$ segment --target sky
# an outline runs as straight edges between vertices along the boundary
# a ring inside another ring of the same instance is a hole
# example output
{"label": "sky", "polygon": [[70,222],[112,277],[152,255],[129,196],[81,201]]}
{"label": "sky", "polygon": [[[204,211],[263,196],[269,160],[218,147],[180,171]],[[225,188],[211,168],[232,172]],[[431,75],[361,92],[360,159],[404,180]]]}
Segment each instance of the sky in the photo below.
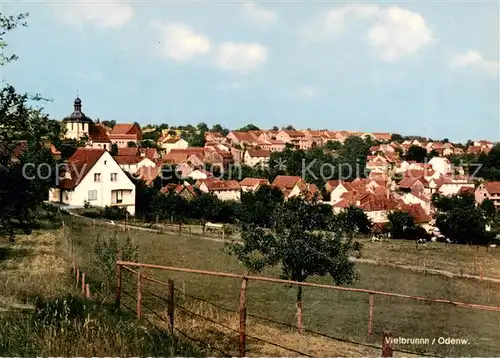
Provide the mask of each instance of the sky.
{"label": "sky", "polygon": [[44,111],[55,119],[61,119],[72,112],[73,101],[77,94],[82,99],[83,111],[93,119],[157,124],[182,125],[204,122],[211,126],[218,123],[234,130],[251,122],[262,128],[291,125],[297,128],[388,132],[464,141],[471,139],[500,140],[499,51],[499,2],[464,2],[434,1],[409,2],[265,1],[256,2],[210,1],[46,1],[0,0],[0,13],[7,14],[29,12],[28,27],[17,29],[6,35],[6,54],[16,53],[20,59],[2,68],[1,79],[21,92],[38,93],[52,101],[43,103]]}

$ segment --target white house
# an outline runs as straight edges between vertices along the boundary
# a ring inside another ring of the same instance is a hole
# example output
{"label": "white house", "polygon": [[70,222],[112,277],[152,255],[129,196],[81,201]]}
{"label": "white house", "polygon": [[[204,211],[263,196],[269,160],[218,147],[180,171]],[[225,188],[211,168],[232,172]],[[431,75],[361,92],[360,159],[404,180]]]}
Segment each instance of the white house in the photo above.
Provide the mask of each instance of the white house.
{"label": "white house", "polygon": [[202,180],[201,184],[198,187],[201,191],[206,193],[210,193],[214,195],[218,198],[223,201],[233,200],[236,201],[240,201],[241,193],[241,187],[237,181],[233,180],[210,179],[208,180]]}
{"label": "white house", "polygon": [[198,169],[191,171],[189,174],[185,175],[185,178],[191,178],[195,180],[206,179],[211,178],[213,177],[212,173],[209,172],[203,169]]}
{"label": "white house", "polygon": [[333,205],[341,201],[342,200],[341,196],[345,193],[349,192],[351,188],[352,187],[348,184],[350,183],[343,182],[339,182],[337,186],[331,191],[330,196],[330,203]]}
{"label": "white house", "polygon": [[66,170],[61,174],[57,188],[49,190],[49,201],[62,203],[74,207],[83,207],[87,201],[91,205],[100,207],[109,206],[116,206],[125,207],[132,216],[135,212],[135,186],[118,164],[114,158],[105,149],[93,149],[79,148],[69,159],[66,164]]}
{"label": "white house", "polygon": [[248,191],[254,192],[258,190],[262,185],[270,185],[269,181],[267,179],[257,178],[246,178],[242,180],[239,183],[243,192],[250,192]]}
{"label": "white house", "polygon": [[244,163],[249,166],[252,167],[256,166],[260,164],[266,165],[269,163],[270,155],[270,151],[268,150],[264,150],[250,149],[245,152],[244,157]]}
{"label": "white house", "polygon": [[173,149],[184,149],[188,148],[188,142],[185,140],[181,138],[167,138],[163,137],[159,139],[158,143],[159,147],[160,147],[165,150],[167,154]]}
{"label": "white house", "polygon": [[429,160],[428,164],[432,165],[433,170],[438,173],[442,175],[447,175],[451,173],[452,173],[452,165],[448,159],[449,158],[443,157],[434,157],[430,160]]}
{"label": "white house", "polygon": [[156,163],[150,159],[146,157],[134,156],[115,156],[116,161],[123,170],[133,174],[137,172],[140,168],[145,167],[156,167]]}

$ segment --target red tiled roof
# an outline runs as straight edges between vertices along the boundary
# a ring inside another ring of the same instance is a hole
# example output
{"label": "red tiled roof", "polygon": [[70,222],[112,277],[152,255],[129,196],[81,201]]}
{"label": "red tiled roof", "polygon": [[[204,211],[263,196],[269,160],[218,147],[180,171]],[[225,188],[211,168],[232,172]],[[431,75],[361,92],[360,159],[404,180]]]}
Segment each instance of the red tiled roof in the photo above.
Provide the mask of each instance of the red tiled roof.
{"label": "red tiled roof", "polygon": [[110,134],[114,136],[115,135],[125,135],[130,133],[127,133],[131,130],[134,125],[135,124],[116,124],[113,128]]}
{"label": "red tiled roof", "polygon": [[243,180],[239,182],[240,186],[248,186],[265,185],[269,185],[269,181],[267,179],[259,178],[244,178]]}
{"label": "red tiled roof", "polygon": [[138,155],[139,151],[139,148],[135,147],[126,147],[122,148],[118,148],[118,156],[134,156]]}
{"label": "red tiled roof", "polygon": [[427,185],[427,181],[421,177],[404,177],[399,183],[399,187],[405,189],[410,189],[411,187],[416,181],[420,181],[422,184]]}
{"label": "red tiled roof", "polygon": [[278,175],[273,182],[272,185],[281,189],[291,189],[301,180],[301,176],[294,176]]}
{"label": "red tiled roof", "polygon": [[249,156],[254,158],[259,157],[270,157],[270,151],[268,150],[263,150],[249,149],[248,152]]}
{"label": "red tiled roof", "polygon": [[209,191],[217,191],[236,190],[240,190],[241,188],[240,184],[235,180],[204,180],[203,182],[206,186]]}
{"label": "red tiled roof", "polygon": [[107,133],[105,128],[100,125],[92,124],[90,124],[89,133],[89,137],[93,142],[110,143],[110,140]]}
{"label": "red tiled roof", "polygon": [[81,182],[96,163],[100,158],[106,151],[103,149],[94,149],[78,148],[72,156],[68,159],[67,163],[69,167],[71,179],[67,178],[60,181],[59,188],[66,189],[70,190],[75,188]]}
{"label": "red tiled roof", "polygon": [[133,165],[138,163],[142,161],[143,159],[142,157],[133,155],[124,155],[122,156],[118,156],[114,157],[116,161],[119,165]]}
{"label": "red tiled roof", "polygon": [[153,166],[144,166],[142,167],[141,167],[137,170],[136,175],[139,179],[143,180],[148,185],[152,183],[160,173],[162,169],[161,166],[151,167]]}
{"label": "red tiled roof", "polygon": [[185,154],[189,156],[194,154],[199,155],[201,155],[203,158],[205,155],[205,148],[203,147],[188,147],[184,149],[180,149],[176,148],[171,150],[169,154]]}
{"label": "red tiled roof", "polygon": [[473,194],[475,191],[476,190],[472,187],[463,186],[459,189],[458,194]]}
{"label": "red tiled roof", "polygon": [[490,182],[485,182],[484,185],[485,188],[489,194],[500,194],[500,181],[492,181]]}
{"label": "red tiled roof", "polygon": [[243,142],[252,142],[257,141],[257,137],[251,133],[249,132],[232,131],[228,134],[232,134],[238,141]]}
{"label": "red tiled roof", "polygon": [[140,148],[139,150],[141,154],[145,154],[145,157],[150,158],[148,159],[154,160],[158,157],[158,153],[156,148]]}

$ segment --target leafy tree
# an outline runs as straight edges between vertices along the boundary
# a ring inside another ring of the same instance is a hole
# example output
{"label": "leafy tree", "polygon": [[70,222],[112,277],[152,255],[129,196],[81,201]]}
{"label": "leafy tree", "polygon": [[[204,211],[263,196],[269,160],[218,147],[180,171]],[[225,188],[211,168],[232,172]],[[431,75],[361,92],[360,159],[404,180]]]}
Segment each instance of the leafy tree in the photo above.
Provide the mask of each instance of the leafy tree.
{"label": "leafy tree", "polygon": [[116,143],[115,143],[114,144],[113,143],[111,147],[110,154],[113,156],[117,156],[118,154],[118,147]]}
{"label": "leafy tree", "polygon": [[260,130],[260,128],[252,124],[247,124],[247,125],[237,130],[238,131],[242,132],[246,132],[254,130]]}
{"label": "leafy tree", "polygon": [[209,131],[209,129],[206,123],[202,122],[197,125],[197,129],[200,131],[207,132]]}
{"label": "leafy tree", "polygon": [[485,199],[480,205],[480,207],[483,211],[485,215],[488,219],[492,220],[495,218],[497,211],[495,206],[492,200],[488,199]]}
{"label": "leafy tree", "polygon": [[342,146],[342,144],[338,141],[334,141],[330,140],[325,144],[325,148],[331,150],[337,150],[341,148]]}
{"label": "leafy tree", "polygon": [[279,131],[279,128],[277,126],[273,126],[272,129],[274,131]]}
{"label": "leafy tree", "polygon": [[[333,233],[322,231],[318,222],[311,218],[315,217],[315,206],[299,198],[294,198],[281,204],[274,212],[274,224],[272,230],[265,230],[254,224],[243,224],[241,237],[243,241],[229,245],[229,252],[237,257],[247,268],[251,272],[259,272],[266,267],[277,265],[281,268],[281,278],[302,282],[306,281],[309,276],[330,276],[336,284],[351,283],[355,278],[354,263],[349,260],[349,256],[358,248],[350,238],[341,238],[340,232]],[[302,325],[302,286],[297,287],[297,321],[300,332]]]}
{"label": "leafy tree", "polygon": [[371,232],[372,224],[368,218],[365,212],[360,208],[353,206],[344,209],[336,215],[335,219],[340,230],[345,233],[352,237],[355,233],[368,234]]}
{"label": "leafy tree", "polygon": [[216,132],[220,133],[225,136],[229,134],[229,130],[227,128],[223,127],[219,124],[215,124],[210,130],[210,132]]}
{"label": "leafy tree", "polygon": [[291,125],[289,125],[283,128],[285,130],[295,130],[295,128]]}
{"label": "leafy tree", "polygon": [[415,145],[411,145],[413,146],[410,146],[406,154],[405,159],[409,161],[415,161],[420,163],[424,163],[427,157],[427,152],[425,148]]}
{"label": "leafy tree", "polygon": [[403,136],[402,136],[399,134],[394,133],[392,134],[391,135],[391,141],[396,141],[394,142],[402,143],[404,140]]}
{"label": "leafy tree", "polygon": [[390,212],[388,215],[389,225],[389,231],[392,238],[399,239],[413,239],[415,234],[416,227],[414,218],[410,213],[399,210]]}
{"label": "leafy tree", "polygon": [[113,128],[116,126],[116,121],[114,120],[110,120],[112,121],[102,121],[102,124],[108,127]]}
{"label": "leafy tree", "polygon": [[141,128],[140,124],[137,122],[132,123],[137,126],[139,128]]}
{"label": "leafy tree", "polygon": [[159,129],[161,130],[170,128],[169,127],[169,125],[165,123],[161,123],[163,124],[160,124]]}
{"label": "leafy tree", "polygon": [[[43,201],[47,199],[48,190],[56,184],[55,169],[56,163],[45,143],[59,134],[53,124],[40,110],[31,108],[28,104],[28,100],[40,100],[40,96],[30,96],[26,94],[18,94],[13,86],[7,85],[0,90],[0,221],[1,229],[8,231],[10,241],[15,241],[14,226],[19,224],[26,233],[30,233],[36,220],[39,209],[43,206]],[[18,26],[26,26],[25,20],[28,14],[22,14],[15,16],[5,16],[0,13],[0,49],[4,49],[7,45],[3,36]],[[17,59],[16,55],[6,56],[2,53],[0,60],[2,66]]]}
{"label": "leafy tree", "polygon": [[127,147],[137,147],[137,144],[135,142],[131,141],[130,140],[127,144]]}
{"label": "leafy tree", "polygon": [[273,225],[272,214],[276,208],[284,199],[283,194],[278,188],[270,186],[260,186],[256,192],[245,192],[241,194],[242,213],[240,219],[240,221],[245,223],[254,224],[260,227],[269,228]]}

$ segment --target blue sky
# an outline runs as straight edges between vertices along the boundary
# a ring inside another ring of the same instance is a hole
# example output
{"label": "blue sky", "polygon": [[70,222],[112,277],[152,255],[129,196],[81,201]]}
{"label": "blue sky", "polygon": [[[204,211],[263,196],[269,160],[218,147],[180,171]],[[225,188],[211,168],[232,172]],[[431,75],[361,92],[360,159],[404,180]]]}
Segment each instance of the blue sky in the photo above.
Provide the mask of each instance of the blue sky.
{"label": "blue sky", "polygon": [[219,123],[230,128],[237,128],[249,123],[265,128],[291,124],[298,128],[395,132],[464,141],[468,139],[500,140],[499,107],[499,4],[495,2],[245,2],[90,1],[28,2],[17,0],[3,3],[3,13],[30,12],[28,27],[15,30],[7,36],[8,50],[20,56],[18,62],[4,67],[2,78],[20,91],[39,93],[54,100],[43,105],[52,118],[60,119],[72,111],[72,102],[78,90],[86,114],[94,118],[124,122],[183,124],[205,122],[209,125]]}

